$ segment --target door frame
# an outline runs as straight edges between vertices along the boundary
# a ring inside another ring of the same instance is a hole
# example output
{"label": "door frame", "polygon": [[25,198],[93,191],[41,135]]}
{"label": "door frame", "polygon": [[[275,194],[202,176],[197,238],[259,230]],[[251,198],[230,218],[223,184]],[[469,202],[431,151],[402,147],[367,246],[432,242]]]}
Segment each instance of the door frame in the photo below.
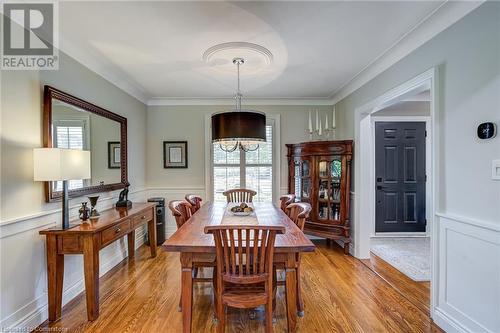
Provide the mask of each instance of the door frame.
{"label": "door frame", "polygon": [[[431,159],[432,140],[431,127],[431,116],[377,116],[375,111],[370,117],[371,123],[371,130],[372,134],[371,139],[371,146],[372,150],[370,156],[370,160],[371,172],[370,179],[373,183],[372,191],[371,192],[372,198],[370,207],[371,215],[373,219],[372,224],[371,237],[426,237],[430,236],[431,224],[431,214],[428,208],[432,204],[430,195],[428,195],[432,190],[430,179],[432,174]],[[426,135],[425,142],[426,171],[427,179],[425,189],[425,193],[426,217],[427,223],[425,232],[376,232],[376,179],[375,175],[376,171],[376,166],[375,155],[376,147],[375,124],[378,122],[424,122],[425,124],[427,136]]]}
{"label": "door frame", "polygon": [[435,221],[437,219],[436,214],[439,210],[439,202],[437,194],[439,190],[440,157],[439,150],[439,113],[440,108],[439,81],[438,67],[434,67],[401,84],[361,106],[355,109],[354,118],[354,135],[356,144],[354,164],[354,190],[353,217],[354,244],[353,248],[354,256],[361,259],[368,259],[370,255],[370,238],[372,225],[371,210],[366,208],[371,206],[371,198],[374,186],[370,179],[371,171],[370,162],[372,158],[371,137],[372,133],[370,129],[372,114],[398,101],[422,91],[430,89],[430,123],[432,139],[430,152],[431,160],[431,173],[428,179],[432,190],[428,193],[430,204],[427,208],[430,214],[429,224],[431,243],[430,316],[434,319],[437,300],[438,262],[438,232]]}

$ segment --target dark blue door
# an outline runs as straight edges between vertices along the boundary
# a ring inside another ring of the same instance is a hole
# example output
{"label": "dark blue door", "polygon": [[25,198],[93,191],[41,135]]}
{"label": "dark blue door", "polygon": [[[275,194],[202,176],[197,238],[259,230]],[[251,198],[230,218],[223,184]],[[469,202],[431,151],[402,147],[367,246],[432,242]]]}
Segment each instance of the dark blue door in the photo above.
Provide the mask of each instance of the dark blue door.
{"label": "dark blue door", "polygon": [[376,197],[376,232],[426,232],[426,209],[425,205],[426,173],[426,155],[425,151],[426,145],[425,141],[426,133],[425,122],[376,122],[375,127]]}

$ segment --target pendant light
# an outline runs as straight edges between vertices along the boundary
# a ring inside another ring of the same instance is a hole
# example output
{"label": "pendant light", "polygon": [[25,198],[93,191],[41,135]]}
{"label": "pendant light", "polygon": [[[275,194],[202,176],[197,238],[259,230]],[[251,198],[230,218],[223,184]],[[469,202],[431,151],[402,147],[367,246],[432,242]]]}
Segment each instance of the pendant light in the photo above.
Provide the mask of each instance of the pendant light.
{"label": "pendant light", "polygon": [[237,67],[237,91],[235,95],[236,108],[228,112],[222,112],[213,114],[211,118],[212,128],[212,143],[219,143],[221,150],[228,152],[232,152],[239,148],[245,152],[257,150],[260,142],[266,142],[266,117],[264,113],[259,111],[241,109],[241,101],[242,95],[240,91],[240,66],[244,64],[244,58],[234,58],[233,62]]}

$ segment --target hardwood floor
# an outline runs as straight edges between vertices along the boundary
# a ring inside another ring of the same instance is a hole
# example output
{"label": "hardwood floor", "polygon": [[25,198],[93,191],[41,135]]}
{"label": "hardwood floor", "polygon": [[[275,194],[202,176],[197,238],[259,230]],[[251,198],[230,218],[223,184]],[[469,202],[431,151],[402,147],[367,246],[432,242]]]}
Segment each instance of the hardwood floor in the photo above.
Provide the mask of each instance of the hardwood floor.
{"label": "hardwood floor", "polygon": [[[335,244],[328,248],[324,241],[317,241],[317,252],[303,255],[302,264],[303,272],[302,283],[305,306],[305,317],[298,319],[298,332],[442,332],[439,328],[432,323],[427,313],[404,297],[388,283],[360,261],[350,256],[345,256],[341,248]],[[137,251],[135,261],[124,261],[101,279],[100,318],[93,322],[88,322],[85,310],[85,297],[82,293],[62,309],[62,319],[49,325],[46,321],[39,329],[56,328],[66,328],[68,332],[181,332],[181,314],[177,309],[180,293],[180,266],[178,254],[159,251],[157,258],[151,260],[146,247],[142,247]],[[216,332],[216,325],[212,322],[213,311],[210,284],[196,284],[194,291],[193,332]],[[248,310],[230,309],[227,317],[226,332],[264,332],[264,312],[260,308],[255,319],[251,321]],[[275,332],[286,332],[287,323],[284,308],[284,291],[281,286],[278,291]],[[207,276],[211,273],[206,269]]]}
{"label": "hardwood floor", "polygon": [[360,260],[366,265],[399,292],[402,296],[406,298],[423,312],[429,315],[430,311],[430,282],[418,282],[411,279],[382,259],[372,253],[370,259]]}

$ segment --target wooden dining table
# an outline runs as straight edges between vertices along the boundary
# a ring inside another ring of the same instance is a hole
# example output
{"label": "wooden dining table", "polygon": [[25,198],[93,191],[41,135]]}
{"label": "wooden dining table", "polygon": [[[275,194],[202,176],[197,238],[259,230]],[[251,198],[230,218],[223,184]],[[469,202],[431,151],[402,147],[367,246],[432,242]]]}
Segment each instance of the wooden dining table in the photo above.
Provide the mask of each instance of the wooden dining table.
{"label": "wooden dining table", "polygon": [[[212,225],[220,225],[227,208],[227,203],[219,203],[207,202],[180,228],[163,244],[164,250],[171,252],[180,252],[181,272],[181,280],[183,332],[191,332],[192,320],[192,309],[193,297],[192,293],[193,275],[193,262],[213,262],[215,258],[215,246],[213,235],[204,233],[205,226]],[[264,226],[272,226],[279,225],[285,227],[285,233],[276,236],[274,262],[285,266],[286,299],[288,331],[294,332],[297,325],[297,293],[296,282],[298,278],[296,268],[301,252],[312,252],[316,249],[314,245],[295,224],[292,220],[278,208],[270,203],[253,203],[257,224]]]}

